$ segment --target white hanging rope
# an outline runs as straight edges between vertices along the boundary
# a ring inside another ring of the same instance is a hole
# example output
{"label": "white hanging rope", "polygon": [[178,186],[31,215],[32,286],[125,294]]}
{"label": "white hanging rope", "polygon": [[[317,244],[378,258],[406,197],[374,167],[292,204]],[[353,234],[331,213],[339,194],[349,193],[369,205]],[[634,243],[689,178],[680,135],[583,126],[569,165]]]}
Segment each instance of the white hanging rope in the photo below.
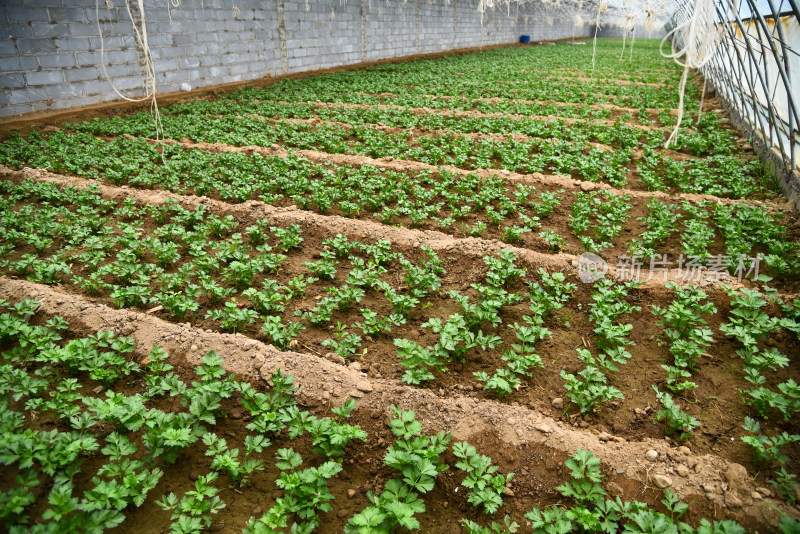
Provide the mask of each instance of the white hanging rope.
{"label": "white hanging rope", "polygon": [[[684,93],[690,69],[698,69],[705,65],[712,58],[721,35],[721,23],[717,23],[715,0],[697,0],[694,5],[692,15],[689,19],[677,26],[662,39],[660,51],[662,56],[671,58],[684,68],[679,89],[679,104],[677,122],[675,127],[665,144],[665,149],[676,141],[684,113]],[[663,48],[665,42],[671,38],[675,42],[682,42],[682,47],[669,54],[664,53]],[[727,20],[727,16],[732,7],[728,0],[724,4],[725,16],[723,20]]]}
{"label": "white hanging rope", "polygon": [[596,52],[597,40],[597,36],[600,25],[600,15],[607,12],[608,8],[608,4],[607,0],[599,0],[595,24],[595,29],[593,43],[592,66],[592,70],[594,73],[595,65]]}
{"label": "white hanging rope", "polygon": [[[101,44],[101,65],[104,76],[113,90],[121,99],[131,102],[142,102],[150,100],[155,126],[155,139],[164,139],[163,128],[156,98],[156,81],[154,65],[148,40],[143,0],[126,0],[125,4],[132,26],[135,40],[140,44],[144,67],[143,80],[144,96],[140,98],[131,98],[121,93],[112,80],[108,73],[105,58],[103,34],[99,14],[99,0],[96,0],[96,18]],[[141,19],[141,31],[139,30],[131,10],[131,5],[133,1],[137,2],[137,6]],[[180,0],[170,0],[168,5],[176,7],[180,6]],[[105,0],[107,8],[110,4],[109,0]]]}

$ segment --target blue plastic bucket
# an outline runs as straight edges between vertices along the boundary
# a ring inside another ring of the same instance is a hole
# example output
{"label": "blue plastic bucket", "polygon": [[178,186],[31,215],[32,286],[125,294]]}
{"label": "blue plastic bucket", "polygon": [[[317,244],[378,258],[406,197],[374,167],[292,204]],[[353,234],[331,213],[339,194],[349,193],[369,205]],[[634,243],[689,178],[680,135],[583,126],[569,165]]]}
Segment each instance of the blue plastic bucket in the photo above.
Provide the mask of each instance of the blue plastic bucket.
{"label": "blue plastic bucket", "polygon": [[520,43],[524,43],[525,44],[530,43],[530,36],[528,35],[521,35],[520,39]]}

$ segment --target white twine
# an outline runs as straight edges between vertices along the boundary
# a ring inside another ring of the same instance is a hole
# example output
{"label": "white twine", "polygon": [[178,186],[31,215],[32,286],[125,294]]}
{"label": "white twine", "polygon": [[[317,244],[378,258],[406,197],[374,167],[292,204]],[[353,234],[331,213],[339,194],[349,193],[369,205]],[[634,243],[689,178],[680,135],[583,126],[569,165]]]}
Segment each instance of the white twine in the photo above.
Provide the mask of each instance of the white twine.
{"label": "white twine", "polygon": [[[686,85],[690,69],[700,69],[712,58],[721,34],[721,24],[716,24],[716,9],[715,0],[697,0],[694,5],[692,15],[688,20],[677,26],[662,39],[660,50],[662,56],[672,58],[677,64],[682,65],[684,69],[679,87],[679,106],[676,126],[665,143],[665,148],[676,142],[681,123],[684,115],[684,101]],[[670,37],[681,35],[683,46],[669,54],[664,53],[663,48],[664,44]],[[725,15],[723,20],[727,20],[727,14],[733,8],[729,0],[724,3]]]}

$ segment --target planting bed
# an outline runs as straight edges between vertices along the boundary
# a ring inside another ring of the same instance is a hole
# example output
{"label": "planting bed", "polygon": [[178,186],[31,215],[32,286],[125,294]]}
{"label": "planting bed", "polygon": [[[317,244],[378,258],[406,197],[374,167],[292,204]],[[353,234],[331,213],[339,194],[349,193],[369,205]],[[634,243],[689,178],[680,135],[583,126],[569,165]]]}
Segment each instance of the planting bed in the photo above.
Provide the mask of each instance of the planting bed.
{"label": "planting bed", "polygon": [[[7,132],[0,148],[0,418],[2,422],[0,518],[14,532],[103,531],[340,532],[468,532],[557,531],[724,532],[797,530],[800,388],[800,297],[800,223],[752,152],[709,96],[700,111],[700,83],[687,86],[687,113],[676,145],[662,148],[676,121],[678,68],[658,55],[657,44],[638,40],[631,60],[618,61],[619,41],[600,40],[596,72],[582,46],[520,47],[280,81],[163,106],[158,132],[150,113],[134,111]],[[611,265],[602,280],[578,271],[587,251]]]}

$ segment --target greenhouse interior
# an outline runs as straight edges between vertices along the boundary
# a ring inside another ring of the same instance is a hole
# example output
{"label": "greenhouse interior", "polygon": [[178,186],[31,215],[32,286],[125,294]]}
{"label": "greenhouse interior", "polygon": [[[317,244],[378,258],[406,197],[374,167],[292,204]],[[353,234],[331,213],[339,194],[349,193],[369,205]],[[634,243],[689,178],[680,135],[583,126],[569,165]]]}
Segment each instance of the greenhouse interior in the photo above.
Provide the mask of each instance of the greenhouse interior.
{"label": "greenhouse interior", "polygon": [[36,533],[470,533],[647,533],[680,534],[800,533],[800,99],[800,1],[776,0],[7,0],[0,3],[0,483],[0,526],[9,534]]}

